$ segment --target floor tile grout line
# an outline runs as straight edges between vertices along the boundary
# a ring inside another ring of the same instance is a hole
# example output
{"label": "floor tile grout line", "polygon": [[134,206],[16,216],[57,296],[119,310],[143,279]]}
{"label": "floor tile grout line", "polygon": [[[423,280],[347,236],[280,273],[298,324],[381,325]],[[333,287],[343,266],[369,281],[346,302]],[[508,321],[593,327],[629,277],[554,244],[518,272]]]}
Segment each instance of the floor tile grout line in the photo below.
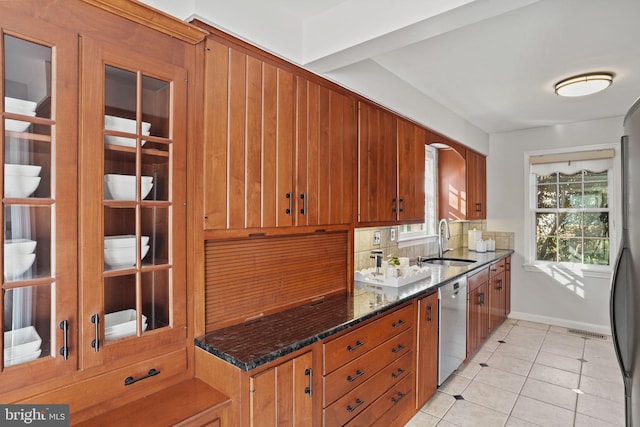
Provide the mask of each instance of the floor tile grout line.
{"label": "floor tile grout line", "polygon": [[[552,403],[539,400],[522,394],[525,385],[530,376],[535,364],[542,351],[542,348],[547,338],[551,332],[556,333],[562,332],[551,330],[551,325],[546,325],[543,338],[541,342],[536,349],[533,361],[512,356],[509,357],[520,360],[531,362],[531,365],[527,371],[526,377],[522,375],[525,379],[522,385],[519,389],[517,393],[511,391],[495,385],[486,383],[477,379],[479,373],[482,372],[483,367],[471,375],[471,377],[459,375],[457,376],[469,381],[461,390],[453,390],[458,394],[462,395],[475,382],[494,387],[499,390],[510,392],[516,395],[516,400],[508,414],[483,404],[470,401],[467,402],[507,416],[503,426],[511,419],[515,419],[525,421],[535,425],[538,425],[530,420],[519,418],[513,415],[515,404],[520,397],[524,397],[544,404],[553,406],[567,411],[566,407],[556,405]],[[502,331],[501,339],[497,340],[498,336],[494,336],[492,341],[488,339],[478,351],[477,355],[480,351],[484,351],[488,354],[485,360],[488,362],[491,358],[503,345],[508,343],[508,335],[518,323],[518,320],[510,325],[507,332]],[[583,337],[581,352],[580,365],[578,376],[578,386],[577,390],[579,390],[583,383],[583,375],[588,338]],[[454,425],[459,425],[444,419],[459,400],[455,400],[445,411],[442,416],[438,416],[425,412],[436,419],[436,425],[439,425],[443,420]],[[576,392],[575,406],[573,411],[573,421],[572,425],[575,427],[577,421],[579,393],[574,389],[567,389]],[[486,344],[493,343],[493,340],[499,341],[506,340],[504,343],[500,343],[496,346],[490,345],[493,350],[488,350],[484,348]],[[576,372],[563,369],[552,366],[547,367],[574,374],[576,374]],[[562,385],[542,380],[537,380],[542,382],[560,387],[567,388]],[[436,391],[450,397],[454,397],[453,392]],[[550,353],[559,356],[575,359],[575,358],[560,354]],[[509,371],[502,371],[514,375],[519,375]],[[594,395],[594,397],[601,398],[601,396]],[[528,328],[542,330],[541,328]],[[473,362],[480,364],[484,362]],[[609,399],[602,397],[605,401]],[[494,366],[493,366],[494,369],[500,369]],[[523,328],[528,326],[521,325]],[[611,400],[612,404],[615,401]]]}

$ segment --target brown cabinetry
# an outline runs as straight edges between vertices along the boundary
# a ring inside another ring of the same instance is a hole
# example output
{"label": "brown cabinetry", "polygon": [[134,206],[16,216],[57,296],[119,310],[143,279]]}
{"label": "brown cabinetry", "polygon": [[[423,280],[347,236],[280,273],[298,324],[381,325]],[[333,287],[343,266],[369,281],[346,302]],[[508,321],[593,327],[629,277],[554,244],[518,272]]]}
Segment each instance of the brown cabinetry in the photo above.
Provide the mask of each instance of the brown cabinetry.
{"label": "brown cabinetry", "polygon": [[392,113],[370,104],[359,102],[359,200],[358,223],[388,223],[424,221],[424,176],[426,133],[424,129],[398,117]]}
{"label": "brown cabinetry", "polygon": [[227,45],[215,40],[207,39],[206,44],[204,84],[205,93],[204,158],[204,229],[242,229],[293,226],[294,210],[293,150],[294,146],[294,77],[292,73],[268,61],[250,54],[238,47]]}
{"label": "brown cabinetry", "polygon": [[467,200],[467,209],[466,220],[475,220],[486,219],[486,157],[471,150],[466,149],[466,178]]}
{"label": "brown cabinetry", "polygon": [[313,413],[312,409],[313,385],[312,352],[307,352],[288,361],[257,374],[249,376],[249,384],[250,426],[297,425],[301,426],[312,425],[312,419]]}
{"label": "brown cabinetry", "polygon": [[[0,214],[4,227],[0,232],[3,238],[3,276],[0,288],[0,325],[3,333],[0,337],[5,356],[0,360],[0,394],[75,371],[78,357],[77,346],[77,291],[77,134],[77,36],[72,32],[63,30],[43,21],[37,23],[13,9],[6,2],[0,5],[0,62],[2,79],[0,90],[3,100],[0,112],[0,151],[2,159],[2,194]],[[15,4],[20,9],[27,5]]]}
{"label": "brown cabinetry", "polygon": [[185,228],[186,174],[186,69],[153,57],[146,57],[129,49],[83,36],[81,109],[80,196],[80,243],[83,249],[80,255],[82,292],[80,316],[82,368],[101,365],[139,353],[186,340],[186,268],[184,232]]}
{"label": "brown cabinetry", "polygon": [[343,425],[350,422],[354,425],[370,425],[384,417],[410,417],[415,409],[413,356],[414,344],[414,305],[407,305],[380,318],[323,344],[323,388],[324,392],[323,409],[323,426]]}
{"label": "brown cabinetry", "polygon": [[403,119],[397,119],[398,177],[398,221],[407,222],[424,222],[425,218],[425,148],[427,133],[425,129]]}
{"label": "brown cabinetry", "polygon": [[[185,378],[188,372],[186,270],[186,215],[187,77],[195,64],[195,47],[169,28],[172,20],[139,3],[127,3],[127,10],[138,18],[131,20],[114,15],[114,2],[99,2],[99,9],[88,2],[69,0],[43,9],[41,1],[0,2],[2,102],[3,204],[0,214],[4,221],[4,278],[0,295],[2,339],[5,355],[0,366],[0,402],[69,403],[74,423]],[[17,358],[20,341],[27,339],[29,351]],[[153,20],[154,31],[139,23]],[[7,254],[7,245],[12,246],[16,256]],[[193,28],[180,21],[180,29]]]}
{"label": "brown cabinetry", "polygon": [[353,220],[357,133],[355,98],[297,74],[295,68],[226,40],[209,38],[206,42],[204,86],[204,154],[203,158],[204,230],[246,230],[279,227],[351,224]]}
{"label": "brown cabinetry", "polygon": [[489,330],[492,331],[503,322],[506,317],[506,287],[505,272],[506,260],[502,258],[501,260],[492,264],[489,268],[489,273],[490,277],[489,284]]}
{"label": "brown cabinetry", "polygon": [[296,129],[295,143],[296,160],[295,164],[296,182],[296,189],[292,203],[295,213],[296,225],[302,226],[350,224],[353,220],[356,159],[357,135],[356,99],[304,78],[296,76],[296,107],[295,111]]}
{"label": "brown cabinetry", "polygon": [[437,389],[438,336],[438,324],[439,320],[438,315],[438,293],[436,292],[428,296],[418,299],[417,332],[416,397],[416,408],[422,408],[426,403],[435,393]]}
{"label": "brown cabinetry", "polygon": [[486,219],[486,157],[455,142],[440,137],[432,142],[448,144],[448,148],[439,148],[438,154],[439,217],[453,220],[475,220]]}
{"label": "brown cabinetry", "polygon": [[479,348],[489,333],[489,269],[485,268],[474,274],[468,278],[467,309],[467,358],[471,357]]}

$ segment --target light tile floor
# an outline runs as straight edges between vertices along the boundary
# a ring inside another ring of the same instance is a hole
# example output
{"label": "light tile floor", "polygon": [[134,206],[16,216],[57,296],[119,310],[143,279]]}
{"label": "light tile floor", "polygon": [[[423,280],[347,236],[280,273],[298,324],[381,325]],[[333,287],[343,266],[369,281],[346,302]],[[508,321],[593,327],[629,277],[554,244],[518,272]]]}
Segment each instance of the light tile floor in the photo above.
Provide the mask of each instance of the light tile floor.
{"label": "light tile floor", "polygon": [[508,319],[496,329],[472,359],[462,366],[441,386],[436,394],[405,427],[424,427],[428,426],[449,427],[489,427],[496,426],[517,427],[536,426],[551,427],[624,426],[624,392],[622,378],[615,355],[611,338],[585,337],[570,333],[564,328],[520,320]]}

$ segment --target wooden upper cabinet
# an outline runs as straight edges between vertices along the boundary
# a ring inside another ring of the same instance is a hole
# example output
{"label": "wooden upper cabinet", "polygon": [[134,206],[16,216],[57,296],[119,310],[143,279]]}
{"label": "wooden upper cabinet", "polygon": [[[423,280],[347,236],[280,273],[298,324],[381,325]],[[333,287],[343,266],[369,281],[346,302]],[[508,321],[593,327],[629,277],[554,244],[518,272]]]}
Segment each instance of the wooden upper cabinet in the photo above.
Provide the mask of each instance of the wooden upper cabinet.
{"label": "wooden upper cabinet", "polygon": [[486,219],[486,158],[482,155],[459,144],[434,134],[430,143],[440,143],[448,145],[448,148],[438,148],[438,155],[439,217],[451,220],[475,220]]}
{"label": "wooden upper cabinet", "polygon": [[357,136],[355,99],[298,76],[296,80],[296,189],[294,205],[296,217],[296,225],[325,225],[348,224],[353,220],[353,199],[355,179]]}
{"label": "wooden upper cabinet", "polygon": [[438,173],[439,201],[438,205],[439,213],[439,217],[451,220],[466,220],[467,206],[466,173],[465,158],[452,148],[440,148],[438,151]]}
{"label": "wooden upper cabinet", "polygon": [[395,115],[390,112],[369,104],[360,102],[359,107],[359,201],[358,222],[362,223],[377,222],[395,222],[397,218],[398,201],[397,192],[397,120]]}
{"label": "wooden upper cabinet", "polygon": [[[82,369],[114,363],[148,352],[166,352],[168,344],[183,345],[187,338],[186,323],[186,233],[187,67],[171,63],[170,57],[143,54],[129,47],[82,35],[80,111],[80,240],[80,348]],[[167,37],[153,41],[178,54],[184,47]]]}
{"label": "wooden upper cabinet", "polygon": [[486,219],[486,157],[471,150],[466,149],[466,173],[467,195],[467,220]]}
{"label": "wooden upper cabinet", "polygon": [[242,229],[289,226],[293,225],[294,188],[293,175],[294,119],[294,77],[292,73],[246,53],[238,48],[232,47],[211,39],[206,40],[205,72],[204,181],[204,229]]}
{"label": "wooden upper cabinet", "polygon": [[0,342],[5,354],[0,363],[0,402],[14,401],[20,397],[20,388],[46,381],[76,371],[78,357],[77,274],[77,139],[77,79],[78,61],[77,34],[23,15],[24,3],[0,2],[0,95],[5,100],[0,106],[0,150],[4,173],[0,173],[0,189],[4,189],[0,201],[0,216],[4,225],[0,233],[4,244],[3,275],[0,284]]}
{"label": "wooden upper cabinet", "polygon": [[398,173],[398,221],[424,222],[425,216],[425,146],[427,138],[427,133],[425,129],[403,119],[398,119],[397,129]]}

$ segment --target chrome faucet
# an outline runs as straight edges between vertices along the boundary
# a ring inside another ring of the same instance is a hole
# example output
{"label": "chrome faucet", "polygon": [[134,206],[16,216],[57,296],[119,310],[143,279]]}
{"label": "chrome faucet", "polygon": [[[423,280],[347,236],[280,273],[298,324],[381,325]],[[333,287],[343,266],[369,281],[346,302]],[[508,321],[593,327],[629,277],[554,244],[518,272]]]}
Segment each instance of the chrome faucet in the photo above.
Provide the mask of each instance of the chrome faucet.
{"label": "chrome faucet", "polygon": [[443,254],[448,251],[449,251],[449,249],[443,250],[443,236],[442,229],[443,223],[445,226],[445,237],[448,241],[450,238],[450,231],[449,224],[447,220],[443,218],[439,221],[438,228],[438,250],[439,258],[442,258]]}
{"label": "chrome faucet", "polygon": [[371,253],[370,258],[375,259],[375,262],[376,274],[381,274],[380,270],[382,266],[383,255],[383,251],[381,250],[372,250]]}

